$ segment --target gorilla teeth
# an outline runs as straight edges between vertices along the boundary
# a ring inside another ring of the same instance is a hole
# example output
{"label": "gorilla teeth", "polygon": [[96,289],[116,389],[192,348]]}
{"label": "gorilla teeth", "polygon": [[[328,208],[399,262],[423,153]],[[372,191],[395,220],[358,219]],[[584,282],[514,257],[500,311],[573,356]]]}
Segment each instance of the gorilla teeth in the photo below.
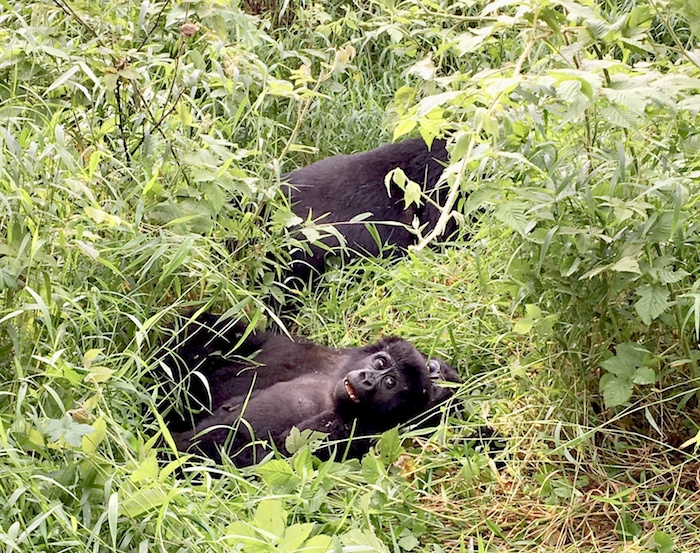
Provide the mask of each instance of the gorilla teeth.
{"label": "gorilla teeth", "polygon": [[353,402],[358,403],[360,402],[360,400],[355,391],[355,390],[350,383],[347,378],[345,379],[344,380],[344,386],[347,393],[350,398]]}

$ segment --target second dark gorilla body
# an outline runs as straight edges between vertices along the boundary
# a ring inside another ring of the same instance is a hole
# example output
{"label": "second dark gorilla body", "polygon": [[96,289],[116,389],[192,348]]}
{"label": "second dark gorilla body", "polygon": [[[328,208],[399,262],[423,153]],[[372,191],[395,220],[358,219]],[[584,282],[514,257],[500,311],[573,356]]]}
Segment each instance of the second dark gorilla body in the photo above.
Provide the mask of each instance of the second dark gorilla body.
{"label": "second dark gorilla body", "polygon": [[[345,440],[353,436],[367,436],[387,430],[428,410],[450,397],[453,391],[438,385],[437,380],[461,381],[453,368],[438,359],[429,360],[404,339],[388,338],[370,346],[338,349],[318,345],[305,340],[266,332],[255,333],[243,339],[242,328],[236,325],[227,328],[225,322],[206,317],[199,321],[203,325],[188,337],[176,353],[186,370],[195,370],[209,382],[206,387],[200,378],[191,375],[188,387],[196,402],[204,408],[187,422],[171,416],[170,425],[180,449],[195,451],[217,460],[223,448],[238,466],[250,465],[262,459],[269,451],[255,440],[271,440],[282,453],[286,452],[284,442],[292,427],[328,432],[330,440]],[[369,449],[369,440],[353,439],[347,451],[350,456],[359,457]],[[253,362],[243,359],[257,351]],[[235,355],[228,354],[235,347]]]}
{"label": "second dark gorilla body", "polygon": [[[289,184],[288,191],[293,211],[305,220],[309,215],[320,224],[333,223],[347,243],[346,257],[352,257],[356,252],[377,255],[380,251],[378,244],[365,226],[364,222],[374,223],[382,243],[393,245],[402,251],[415,242],[415,234],[409,230],[415,217],[428,230],[434,228],[440,213],[432,202],[442,205],[446,196],[444,187],[437,186],[448,158],[444,140],[434,140],[429,150],[423,139],[410,139],[401,142],[385,145],[371,151],[347,155],[335,155],[289,173],[282,178]],[[385,176],[395,168],[401,168],[409,179],[419,184],[430,201],[423,201],[420,206],[412,204],[405,209],[404,192],[393,183],[388,193],[385,183]],[[311,255],[303,254],[296,255],[291,269],[295,275],[305,278],[313,271],[322,273],[327,249],[317,246],[311,246]],[[372,213],[371,217],[360,223],[348,223],[352,218],[365,213]],[[338,239],[332,236],[322,240],[329,247],[338,247]],[[455,229],[452,221],[446,231],[447,235]]]}

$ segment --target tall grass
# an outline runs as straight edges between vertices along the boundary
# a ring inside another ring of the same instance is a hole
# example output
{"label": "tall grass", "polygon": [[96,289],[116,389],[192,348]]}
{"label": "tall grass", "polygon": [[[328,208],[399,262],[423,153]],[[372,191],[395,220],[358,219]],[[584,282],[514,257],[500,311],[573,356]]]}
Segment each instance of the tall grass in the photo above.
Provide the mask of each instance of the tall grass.
{"label": "tall grass", "polygon": [[[698,357],[696,80],[694,12],[647,5],[582,4],[503,6],[441,2],[279,3],[269,18],[250,16],[235,3],[8,2],[0,10],[0,356],[0,540],[6,551],[565,551],[694,551],[698,549],[697,361]],[[272,306],[281,300],[294,306],[283,325],[325,344],[348,347],[395,333],[453,364],[466,381],[436,431],[389,431],[362,461],[317,461],[306,446],[295,455],[243,470],[177,454],[159,412],[158,360],[185,315],[198,310],[224,311],[262,326],[282,326]],[[476,156],[462,167],[462,234],[444,246],[416,251],[401,259],[367,260],[329,271],[315,286],[289,290],[281,275],[290,251],[301,244],[287,230],[291,212],[276,190],[280,173],[328,155],[370,149],[410,128],[415,133],[447,132],[455,138],[453,171],[468,150]],[[495,429],[508,446],[493,459],[473,434],[486,424]],[[642,344],[650,355],[629,373],[620,343]],[[628,97],[618,74],[627,74],[636,88]],[[517,89],[496,78],[521,75]]]}

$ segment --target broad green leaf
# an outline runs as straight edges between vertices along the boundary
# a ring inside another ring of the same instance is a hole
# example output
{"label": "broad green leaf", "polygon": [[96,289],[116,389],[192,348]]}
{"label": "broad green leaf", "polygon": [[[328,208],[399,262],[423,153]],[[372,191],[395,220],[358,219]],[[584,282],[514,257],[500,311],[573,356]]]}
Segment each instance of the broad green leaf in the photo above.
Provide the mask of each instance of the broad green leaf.
{"label": "broad green leaf", "polygon": [[340,537],[341,541],[344,546],[361,546],[361,549],[354,547],[349,547],[348,551],[357,551],[377,553],[389,553],[389,549],[369,530],[351,529]]}
{"label": "broad green leaf", "polygon": [[82,437],[81,441],[83,449],[86,453],[94,453],[99,445],[104,439],[106,435],[106,421],[100,417],[94,421],[91,425],[94,431],[83,436]]}
{"label": "broad green leaf", "polygon": [[630,363],[624,359],[616,356],[602,362],[601,365],[607,372],[620,377],[631,377],[634,372],[636,365]]}
{"label": "broad green leaf", "polygon": [[299,553],[326,553],[333,550],[333,539],[331,536],[323,535],[318,535],[311,538],[304,543],[302,549],[300,549]]}
{"label": "broad green leaf", "polygon": [[261,478],[263,482],[277,491],[282,492],[286,490],[291,490],[297,483],[299,479],[293,472],[288,460],[278,459],[273,459],[256,467],[255,471]]}
{"label": "broad green leaf", "polygon": [[298,524],[293,524],[286,529],[283,536],[278,545],[278,549],[280,553],[294,553],[306,549],[301,547],[313,530],[315,524],[311,523],[300,523]]}
{"label": "broad green leaf", "polygon": [[278,500],[267,499],[260,502],[253,519],[252,524],[256,527],[275,536],[282,537],[285,529],[287,518],[287,512],[284,510],[282,502]]}
{"label": "broad green leaf", "polygon": [[675,545],[674,541],[671,536],[661,531],[656,531],[654,535],[654,542],[656,543],[656,547],[657,553],[673,553]]}
{"label": "broad green leaf", "polygon": [[646,385],[653,385],[656,381],[656,373],[652,368],[648,367],[641,367],[636,370],[634,374],[633,381],[635,384]]}
{"label": "broad green leaf", "polygon": [[226,541],[232,545],[245,545],[249,547],[251,551],[262,551],[266,550],[261,547],[264,543],[258,536],[257,532],[247,523],[240,521],[235,521],[226,528]]}
{"label": "broad green leaf", "polygon": [[637,260],[631,257],[624,257],[612,265],[611,269],[617,272],[630,272],[638,274],[642,274]]}
{"label": "broad green leaf", "polygon": [[510,200],[498,203],[495,208],[494,215],[497,219],[524,236],[529,229],[531,222],[526,215],[528,205],[523,202],[515,200]]}
{"label": "broad green leaf", "polygon": [[522,335],[527,334],[531,331],[534,326],[535,322],[532,318],[525,317],[516,321],[513,327],[513,331],[518,334]]}
{"label": "broad green leaf", "polygon": [[130,480],[135,483],[151,479],[156,480],[158,473],[158,462],[155,449],[140,463],[140,465],[133,472],[130,476]]}
{"label": "broad green leaf", "polygon": [[43,429],[50,442],[57,442],[63,437],[66,443],[74,447],[80,447],[82,444],[82,437],[92,433],[96,430],[92,426],[75,422],[69,415],[65,415],[62,419],[49,419],[45,421]]}
{"label": "broad green leaf", "polygon": [[119,505],[119,510],[120,514],[133,518],[138,517],[144,513],[160,507],[168,501],[168,494],[164,488],[159,485],[139,489],[124,499]]}
{"label": "broad green leaf", "polygon": [[400,437],[397,427],[383,433],[378,442],[376,447],[382,461],[388,466],[395,462],[404,450],[402,446]]}
{"label": "broad green leaf", "polygon": [[622,405],[628,402],[632,394],[633,384],[631,380],[624,378],[620,378],[612,374],[608,373],[601,378],[600,383],[600,389],[603,394],[604,402],[607,407],[614,407]]}
{"label": "broad green leaf", "polygon": [[668,300],[669,292],[666,288],[655,284],[644,284],[637,289],[637,294],[641,297],[634,305],[635,310],[642,321],[648,325],[665,311],[671,304]]}
{"label": "broad green leaf", "polygon": [[616,355],[602,362],[601,365],[606,371],[621,377],[631,378],[637,368],[642,367],[645,363],[646,359],[649,355],[649,351],[638,344],[634,343],[624,343],[616,345]]}
{"label": "broad green leaf", "polygon": [[402,119],[397,125],[394,129],[393,136],[393,140],[395,141],[399,138],[409,133],[416,127],[417,123],[414,119]]}

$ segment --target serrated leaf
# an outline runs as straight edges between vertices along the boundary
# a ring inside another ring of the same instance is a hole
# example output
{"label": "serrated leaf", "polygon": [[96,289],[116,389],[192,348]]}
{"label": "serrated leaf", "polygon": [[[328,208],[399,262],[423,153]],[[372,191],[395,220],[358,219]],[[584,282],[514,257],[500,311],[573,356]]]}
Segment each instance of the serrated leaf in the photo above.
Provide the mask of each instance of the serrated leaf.
{"label": "serrated leaf", "polygon": [[498,203],[494,211],[494,217],[519,233],[523,236],[527,233],[530,222],[525,214],[527,210],[527,204],[515,200],[511,200]]}
{"label": "serrated leaf", "polygon": [[640,367],[635,371],[633,381],[635,384],[644,385],[653,385],[656,381],[656,373],[652,368],[648,367]]}
{"label": "serrated leaf", "polygon": [[637,365],[631,364],[625,360],[615,356],[602,362],[601,365],[607,372],[620,377],[631,377]]}
{"label": "serrated leaf", "polygon": [[309,429],[301,431],[296,427],[293,427],[285,440],[285,448],[290,454],[294,454],[302,448],[314,442],[324,439],[328,435],[325,433]]}
{"label": "serrated leaf", "polygon": [[314,523],[296,523],[298,524],[293,524],[286,529],[282,538],[278,545],[278,549],[280,553],[294,553],[298,552],[306,549],[301,547],[311,533],[314,527]]}
{"label": "serrated leaf", "polygon": [[48,419],[43,426],[44,433],[48,438],[50,442],[57,442],[63,437],[66,443],[74,447],[81,447],[83,437],[94,432],[94,428],[90,425],[77,423],[68,415],[65,415],[62,419]]}
{"label": "serrated leaf", "polygon": [[641,298],[634,304],[635,310],[642,321],[648,325],[663,313],[671,305],[668,300],[669,292],[666,288],[655,284],[644,284],[638,288],[636,292]]}
{"label": "serrated leaf", "polygon": [[398,428],[394,428],[388,431],[387,431],[382,434],[377,444],[377,450],[383,463],[388,466],[395,462],[404,450],[402,446],[398,430]]}
{"label": "serrated leaf", "polygon": [[287,517],[287,513],[284,509],[281,501],[277,500],[266,499],[260,502],[252,521],[253,525],[263,531],[268,532],[275,536],[281,537],[284,533]]}
{"label": "serrated leaf", "polygon": [[637,259],[630,257],[624,257],[612,265],[611,269],[617,272],[629,272],[638,274],[642,275]]}
{"label": "serrated leaf", "polygon": [[158,474],[158,462],[155,451],[152,451],[146,459],[142,461],[140,465],[134,470],[130,476],[130,480],[135,483],[150,479],[155,480]]}
{"label": "serrated leaf", "polygon": [[642,367],[645,363],[646,359],[649,355],[649,351],[637,343],[627,342],[616,345],[616,355],[602,362],[601,365],[605,370],[620,377],[631,378],[637,368]]}
{"label": "serrated leaf", "polygon": [[277,459],[273,459],[265,463],[256,467],[256,472],[261,478],[264,483],[269,486],[276,489],[286,489],[290,486],[294,486],[296,478],[293,473],[292,468],[287,460]]}
{"label": "serrated leaf", "polygon": [[606,407],[614,407],[622,405],[628,402],[632,394],[633,385],[632,381],[625,378],[620,378],[609,373],[604,375],[611,378],[601,378],[600,385]]}
{"label": "serrated leaf", "polygon": [[626,113],[616,106],[607,106],[609,107],[604,107],[599,111],[604,119],[613,125],[621,128],[628,129],[635,127],[637,124],[637,118],[630,113]]}

